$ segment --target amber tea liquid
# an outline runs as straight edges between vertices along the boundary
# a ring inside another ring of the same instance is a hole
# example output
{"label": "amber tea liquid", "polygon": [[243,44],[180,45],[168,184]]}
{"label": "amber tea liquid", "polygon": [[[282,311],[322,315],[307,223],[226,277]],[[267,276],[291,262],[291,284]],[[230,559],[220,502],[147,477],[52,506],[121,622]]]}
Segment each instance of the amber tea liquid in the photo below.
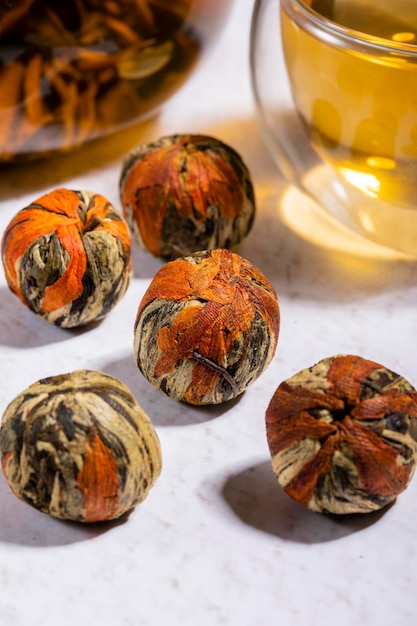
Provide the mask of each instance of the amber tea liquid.
{"label": "amber tea liquid", "polygon": [[[295,104],[308,130],[311,144],[326,162],[331,163],[345,180],[368,196],[398,207],[398,219],[403,219],[402,208],[410,220],[410,209],[417,208],[417,1],[411,0],[305,0],[305,4],[331,21],[362,33],[362,39],[372,41],[383,37],[385,45],[374,54],[372,49],[359,51],[320,39],[294,24],[285,11],[281,9],[281,25],[284,54]],[[396,219],[381,211],[381,215],[373,212],[369,229],[375,232],[385,228],[391,228]],[[417,212],[415,219],[415,232],[413,236],[417,237]],[[356,215],[358,222],[364,217]]]}

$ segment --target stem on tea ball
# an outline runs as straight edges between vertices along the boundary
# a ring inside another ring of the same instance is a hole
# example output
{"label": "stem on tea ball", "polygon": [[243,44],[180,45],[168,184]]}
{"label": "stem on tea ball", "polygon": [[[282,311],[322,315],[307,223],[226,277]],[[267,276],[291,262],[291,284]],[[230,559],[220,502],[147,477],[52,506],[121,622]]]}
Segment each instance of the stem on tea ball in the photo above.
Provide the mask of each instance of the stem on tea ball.
{"label": "stem on tea ball", "polygon": [[239,393],[238,387],[232,376],[228,373],[226,369],[215,362],[196,351],[193,351],[192,355],[195,360],[202,364],[206,366],[210,369],[220,374],[230,387],[232,391],[233,397],[236,397]]}

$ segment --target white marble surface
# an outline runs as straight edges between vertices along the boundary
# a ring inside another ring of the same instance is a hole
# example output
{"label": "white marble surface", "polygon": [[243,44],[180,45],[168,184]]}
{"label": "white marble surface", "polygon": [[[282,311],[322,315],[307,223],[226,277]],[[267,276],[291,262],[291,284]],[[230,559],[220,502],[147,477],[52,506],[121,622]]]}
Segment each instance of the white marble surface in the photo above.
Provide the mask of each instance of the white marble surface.
{"label": "white marble surface", "polygon": [[239,150],[253,172],[259,208],[255,227],[239,251],[263,270],[278,290],[283,321],[276,357],[267,372],[236,402],[220,407],[199,409],[179,405],[152,389],[135,368],[132,353],[132,326],[139,300],[160,263],[135,247],[135,278],[124,299],[105,321],[88,332],[68,332],[49,325],[25,309],[6,287],[2,275],[0,290],[0,411],[20,390],[41,377],[84,367],[104,370],[127,383],[153,420],[162,443],[164,471],[146,501],[119,524],[82,526],[59,522],[17,501],[0,475],[0,626],[42,626],[79,624],[126,626],[267,626],[275,624],[286,626],[392,626],[417,623],[417,550],[415,527],[417,516],[417,478],[391,508],[380,514],[336,520],[311,513],[284,496],[272,475],[264,430],[264,411],[277,385],[288,376],[326,356],[341,352],[357,353],[383,363],[417,383],[415,340],[417,333],[417,266],[370,251],[339,234],[337,246],[326,237],[320,246],[306,240],[303,231],[319,232],[295,193],[289,192],[263,146],[254,112],[247,62],[251,0],[237,0],[232,16],[215,49],[187,86],[170,102],[163,114],[142,133],[135,129],[76,154],[45,162],[0,171],[0,226],[2,231],[16,211],[56,185],[95,190],[119,205],[117,186],[123,154],[138,140],[172,132],[191,131],[215,134]]}

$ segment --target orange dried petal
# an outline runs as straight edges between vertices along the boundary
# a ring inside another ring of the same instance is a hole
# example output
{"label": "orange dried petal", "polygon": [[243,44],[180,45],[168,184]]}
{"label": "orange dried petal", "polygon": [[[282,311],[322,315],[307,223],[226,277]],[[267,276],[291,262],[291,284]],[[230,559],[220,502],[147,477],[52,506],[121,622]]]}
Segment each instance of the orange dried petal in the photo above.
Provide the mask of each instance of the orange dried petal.
{"label": "orange dried petal", "polygon": [[96,431],[92,431],[86,443],[86,456],[83,466],[78,475],[77,479],[77,483],[83,495],[85,510],[85,521],[90,522],[111,519],[117,514],[119,508],[117,463],[111,451],[103,442]]}

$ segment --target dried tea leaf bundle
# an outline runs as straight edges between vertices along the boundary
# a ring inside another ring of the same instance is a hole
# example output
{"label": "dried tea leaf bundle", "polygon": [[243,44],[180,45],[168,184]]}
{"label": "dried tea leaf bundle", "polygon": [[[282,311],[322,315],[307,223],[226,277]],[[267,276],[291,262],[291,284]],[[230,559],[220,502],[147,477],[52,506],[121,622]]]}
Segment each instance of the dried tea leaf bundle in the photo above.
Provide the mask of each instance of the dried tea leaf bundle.
{"label": "dried tea leaf bundle", "polygon": [[211,136],[183,134],[164,137],[156,141],[139,145],[128,156],[123,164],[120,182],[120,190],[124,214],[133,233],[141,246],[156,256],[170,260],[202,250],[218,248],[232,249],[240,243],[251,229],[255,214],[255,201],[253,187],[249,171],[239,154],[229,146]]}
{"label": "dried tea leaf bundle", "polygon": [[407,380],[381,365],[358,356],[340,355],[323,359],[312,367],[301,371],[279,385],[266,411],[266,430],[274,473],[287,494],[314,511],[335,514],[364,513],[380,509],[391,502],[406,488],[414,473],[417,459],[417,392]]}
{"label": "dried tea leaf bundle", "polygon": [[47,321],[66,328],[79,326],[101,319],[118,303],[125,293],[131,279],[131,242],[129,229],[123,218],[103,196],[86,191],[75,191],[64,189],[58,189],[43,196],[17,213],[4,232],[2,242],[2,258],[6,279],[10,288],[24,304]]}
{"label": "dried tea leaf bundle", "polygon": [[95,522],[115,519],[145,499],[161,471],[161,453],[159,441],[150,420],[125,385],[111,376],[98,371],[80,370],[71,373],[45,378],[33,384],[15,398],[4,411],[0,432],[0,452],[3,471],[12,490],[17,497],[41,511],[58,518],[82,522]]}
{"label": "dried tea leaf bundle", "polygon": [[134,329],[134,348],[136,361],[141,372],[153,385],[174,399],[196,405],[217,404],[236,397],[258,378],[271,362],[277,346],[280,322],[279,304],[274,288],[256,266],[231,251],[220,249],[209,251],[203,251],[167,263],[158,271],[140,303]]}

